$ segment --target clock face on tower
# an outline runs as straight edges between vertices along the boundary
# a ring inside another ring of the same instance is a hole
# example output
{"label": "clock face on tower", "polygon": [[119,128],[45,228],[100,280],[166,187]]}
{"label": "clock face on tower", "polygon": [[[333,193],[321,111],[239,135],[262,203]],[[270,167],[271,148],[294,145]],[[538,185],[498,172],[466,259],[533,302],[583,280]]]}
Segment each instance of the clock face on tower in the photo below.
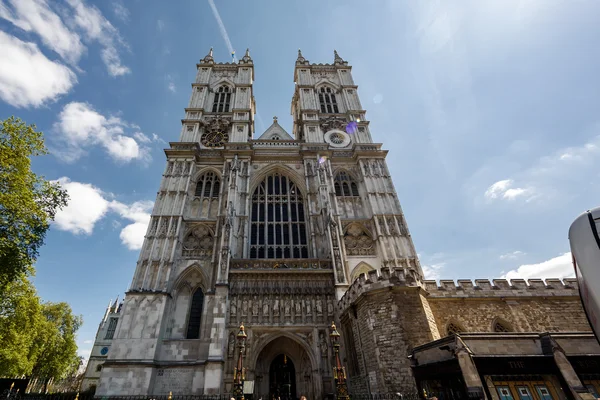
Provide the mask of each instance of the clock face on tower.
{"label": "clock face on tower", "polygon": [[105,355],[107,354],[109,349],[107,348],[109,347],[103,347],[100,352],[102,354],[100,355]]}
{"label": "clock face on tower", "polygon": [[228,134],[223,132],[218,131],[209,132],[205,133],[201,136],[201,144],[206,147],[211,148],[219,147],[223,147],[225,143],[229,140]]}

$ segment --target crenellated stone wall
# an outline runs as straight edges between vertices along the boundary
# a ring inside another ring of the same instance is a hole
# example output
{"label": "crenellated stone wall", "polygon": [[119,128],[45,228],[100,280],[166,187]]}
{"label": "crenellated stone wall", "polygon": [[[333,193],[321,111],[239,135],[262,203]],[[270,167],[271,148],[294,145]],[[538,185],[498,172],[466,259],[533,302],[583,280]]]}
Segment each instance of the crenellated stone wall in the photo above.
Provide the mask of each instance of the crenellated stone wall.
{"label": "crenellated stone wall", "polygon": [[412,348],[446,336],[449,328],[463,332],[587,332],[591,331],[579,298],[576,279],[532,279],[528,281],[517,279],[509,281],[504,279],[486,280],[462,280],[420,281],[418,275],[409,270],[383,268],[360,275],[348,289],[337,305],[343,335],[350,382],[357,391],[384,392],[406,392],[416,390],[408,356]]}

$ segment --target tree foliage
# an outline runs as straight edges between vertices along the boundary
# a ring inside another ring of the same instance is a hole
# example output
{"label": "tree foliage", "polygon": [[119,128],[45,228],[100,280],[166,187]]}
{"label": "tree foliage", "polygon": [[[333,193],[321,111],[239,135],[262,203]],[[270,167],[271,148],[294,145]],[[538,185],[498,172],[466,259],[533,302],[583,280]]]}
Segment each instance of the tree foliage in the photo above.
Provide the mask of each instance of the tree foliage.
{"label": "tree foliage", "polygon": [[81,359],[77,356],[76,333],[82,323],[82,317],[73,315],[70,305],[63,303],[41,302],[32,284],[24,275],[7,284],[6,296],[0,298],[0,365],[0,376],[17,376],[24,375],[50,379],[62,379],[74,373],[78,367]]}
{"label": "tree foliage", "polygon": [[31,171],[31,157],[47,154],[42,133],[37,131],[35,125],[28,125],[18,118],[12,117],[1,121],[0,136],[0,295],[4,293],[3,287],[18,278],[20,274],[33,272],[33,265],[43,244],[46,232],[57,211],[67,204],[67,193],[55,182],[48,181]]}

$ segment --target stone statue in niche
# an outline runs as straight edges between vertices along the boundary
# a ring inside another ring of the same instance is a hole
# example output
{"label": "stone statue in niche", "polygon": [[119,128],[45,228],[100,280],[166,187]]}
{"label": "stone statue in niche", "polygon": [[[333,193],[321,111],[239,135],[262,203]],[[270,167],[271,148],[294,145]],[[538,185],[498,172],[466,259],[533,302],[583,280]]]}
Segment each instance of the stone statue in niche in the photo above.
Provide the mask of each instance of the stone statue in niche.
{"label": "stone statue in niche", "polygon": [[290,309],[291,311],[290,299],[288,298],[289,299],[285,299],[285,303],[284,308],[286,317],[291,315]]}
{"label": "stone statue in niche", "polygon": [[312,311],[311,306],[311,300],[305,300],[306,311],[306,315],[311,315]]}
{"label": "stone statue in niche", "polygon": [[242,316],[247,316],[248,308],[248,302],[247,300],[243,300],[242,307]]}
{"label": "stone statue in niche", "polygon": [[237,312],[237,301],[238,300],[234,299],[231,301],[230,310],[230,315],[232,316],[236,316]]}
{"label": "stone statue in niche", "polygon": [[368,161],[364,163],[364,172],[365,176],[370,176],[370,170]]}
{"label": "stone statue in niche", "polygon": [[273,309],[273,315],[278,316],[279,316],[279,301],[277,298],[274,302]]}
{"label": "stone statue in niche", "polygon": [[378,177],[379,175],[379,166],[375,160],[372,164],[373,174]]}
{"label": "stone statue in niche", "polygon": [[307,163],[307,172],[308,176],[312,176],[314,175],[313,170],[312,163]]}
{"label": "stone statue in niche", "polygon": [[300,316],[302,315],[301,308],[301,300],[296,300],[295,303],[295,312],[296,316]]}
{"label": "stone statue in niche", "polygon": [[323,300],[319,299],[317,300],[316,301],[316,307],[317,315],[321,315],[323,314],[323,310],[322,301]]}
{"label": "stone statue in niche", "polygon": [[334,310],[332,301],[330,300],[328,300],[327,307],[328,315],[333,315]]}
{"label": "stone statue in niche", "polygon": [[327,342],[325,336],[323,332],[321,332],[319,333],[320,347],[322,357],[327,357],[328,347]]}
{"label": "stone statue in niche", "polygon": [[235,350],[235,336],[233,332],[231,332],[229,336],[228,347],[228,357],[231,358],[233,357]]}
{"label": "stone statue in niche", "polygon": [[263,302],[263,307],[262,305],[263,311],[263,316],[268,316],[269,314],[269,304],[267,299],[264,299]]}
{"label": "stone statue in niche", "polygon": [[252,310],[252,315],[254,316],[258,316],[258,300],[256,297],[253,299]]}

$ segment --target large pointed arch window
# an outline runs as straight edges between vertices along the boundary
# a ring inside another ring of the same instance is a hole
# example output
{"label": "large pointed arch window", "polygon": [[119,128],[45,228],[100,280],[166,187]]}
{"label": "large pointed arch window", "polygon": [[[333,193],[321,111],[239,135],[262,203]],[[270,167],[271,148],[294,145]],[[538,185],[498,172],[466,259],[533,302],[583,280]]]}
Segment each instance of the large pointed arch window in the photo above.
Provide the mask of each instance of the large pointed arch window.
{"label": "large pointed arch window", "polygon": [[188,321],[186,337],[188,339],[198,339],[200,335],[200,325],[201,321],[204,298],[203,292],[201,288],[197,288],[192,295],[192,299]]}
{"label": "large pointed arch window", "polygon": [[232,94],[229,87],[223,84],[215,93],[213,105],[212,112],[230,112],[231,93]]}
{"label": "large pointed arch window", "polygon": [[308,247],[303,197],[296,185],[287,177],[278,173],[269,175],[258,185],[253,194],[252,199],[250,243],[250,258],[308,258]]}
{"label": "large pointed arch window", "polygon": [[345,171],[341,171],[336,174],[334,182],[334,187],[336,196],[348,196],[355,197],[359,196],[358,186],[352,177]]}
{"label": "large pointed arch window", "polygon": [[321,87],[318,94],[319,96],[319,101],[322,114],[323,113],[339,113],[339,110],[334,91],[328,87]]}
{"label": "large pointed arch window", "polygon": [[214,172],[207,172],[200,177],[197,183],[195,191],[195,197],[213,198],[217,198],[219,195],[220,185],[220,181],[218,177]]}

